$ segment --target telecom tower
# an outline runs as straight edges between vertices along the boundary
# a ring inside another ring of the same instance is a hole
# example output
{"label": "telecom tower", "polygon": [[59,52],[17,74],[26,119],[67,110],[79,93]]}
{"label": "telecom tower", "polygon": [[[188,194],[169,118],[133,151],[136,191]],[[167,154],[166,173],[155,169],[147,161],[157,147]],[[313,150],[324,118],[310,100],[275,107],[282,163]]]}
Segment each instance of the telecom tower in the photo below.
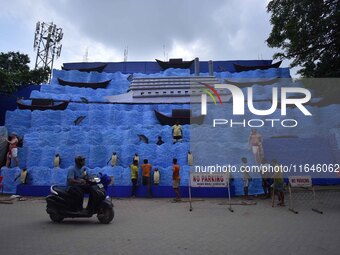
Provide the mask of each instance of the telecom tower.
{"label": "telecom tower", "polygon": [[48,66],[52,71],[53,65],[55,54],[57,58],[60,56],[62,47],[61,41],[63,37],[62,28],[57,28],[53,22],[49,23],[41,22],[43,23],[37,22],[36,27],[34,38],[34,46],[35,51],[37,48],[37,55],[35,65],[35,69],[40,67],[46,69]]}

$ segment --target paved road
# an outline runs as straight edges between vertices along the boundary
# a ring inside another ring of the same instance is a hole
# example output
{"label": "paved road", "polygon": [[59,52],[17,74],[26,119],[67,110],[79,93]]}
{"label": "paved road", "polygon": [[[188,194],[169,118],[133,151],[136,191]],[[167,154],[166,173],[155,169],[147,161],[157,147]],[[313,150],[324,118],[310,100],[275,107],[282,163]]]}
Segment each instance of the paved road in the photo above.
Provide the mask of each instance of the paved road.
{"label": "paved road", "polygon": [[12,205],[0,204],[0,254],[6,255],[17,254],[31,255],[46,254],[92,254],[160,254],[164,255],[169,254],[243,254],[247,255],[256,254],[286,254],[339,254],[340,246],[340,192],[322,192],[323,203],[319,205],[323,210],[325,214],[318,214],[309,210],[313,203],[308,200],[303,200],[297,202],[299,214],[290,213],[287,207],[278,207],[272,208],[269,200],[254,200],[258,204],[245,206],[237,205],[234,213],[229,212],[226,206],[218,205],[225,200],[219,199],[207,199],[203,201],[197,201],[193,203],[194,210],[189,212],[187,203],[171,203],[169,199],[132,199],[114,200],[116,216],[113,222],[108,225],[100,225],[96,218],[67,220],[60,224],[52,223],[45,212],[46,203],[42,200],[15,201]]}

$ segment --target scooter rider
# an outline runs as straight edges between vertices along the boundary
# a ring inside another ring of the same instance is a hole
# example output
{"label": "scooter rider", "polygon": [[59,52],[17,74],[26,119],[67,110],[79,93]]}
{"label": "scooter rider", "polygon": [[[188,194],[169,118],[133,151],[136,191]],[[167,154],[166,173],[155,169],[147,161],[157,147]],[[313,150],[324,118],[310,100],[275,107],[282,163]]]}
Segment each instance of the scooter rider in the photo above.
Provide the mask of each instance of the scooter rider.
{"label": "scooter rider", "polygon": [[[67,177],[67,186],[71,189],[78,189],[82,191],[82,193],[89,193],[89,198],[87,208],[87,210],[91,210],[95,206],[93,205],[94,197],[94,193],[91,185],[87,183],[86,178],[87,180],[87,176],[85,164],[85,158],[81,156],[79,156],[75,158],[75,165],[73,168],[69,169]],[[79,209],[82,209],[83,203],[83,195],[85,194],[82,194],[82,198],[80,200],[79,205]]]}

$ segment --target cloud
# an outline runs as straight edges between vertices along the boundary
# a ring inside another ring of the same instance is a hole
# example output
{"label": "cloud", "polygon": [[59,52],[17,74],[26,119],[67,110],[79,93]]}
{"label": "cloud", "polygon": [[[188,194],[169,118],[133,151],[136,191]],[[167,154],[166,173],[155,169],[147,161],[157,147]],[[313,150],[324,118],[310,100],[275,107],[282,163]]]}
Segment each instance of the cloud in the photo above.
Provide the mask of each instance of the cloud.
{"label": "cloud", "polygon": [[61,58],[55,62],[57,67],[63,62],[82,62],[87,48],[89,61],[123,61],[125,47],[129,49],[128,60],[135,61],[162,59],[166,56],[170,58],[177,58],[181,57],[188,60],[198,57],[202,60],[249,59],[255,59],[259,58],[270,59],[275,51],[267,47],[265,41],[271,30],[269,15],[266,11],[267,1],[259,0],[217,0],[213,1],[199,0],[174,0],[170,1],[148,0],[118,0],[114,1],[108,0],[95,1],[74,0],[70,1],[62,0],[57,1],[47,0],[14,0],[3,3],[2,9],[7,11],[0,14],[0,33],[1,38],[7,38],[7,43],[0,42],[0,46],[3,51],[7,49],[18,49],[29,54],[33,63],[36,56],[32,48],[35,25],[37,21],[53,22],[59,27],[63,27],[64,37],[62,42],[63,46]]}
{"label": "cloud", "polygon": [[[139,1],[135,0],[115,1],[103,0],[99,2],[75,0],[61,4],[57,1],[49,2],[57,15],[63,17],[63,21],[68,24],[75,24],[81,37],[86,37],[94,42],[100,42],[107,47],[120,51],[123,57],[124,47],[129,46],[129,60],[151,60],[164,57],[164,44],[168,57],[185,57],[173,54],[185,53],[185,56],[197,56],[203,59],[224,59],[232,57],[242,59],[253,58],[261,53],[260,51],[266,48],[264,40],[269,31],[269,17],[266,13],[265,4],[262,0],[230,1],[219,1],[185,0],[163,1],[151,0]],[[204,47],[198,47],[197,42],[204,42]],[[261,25],[266,24],[265,31]],[[191,47],[194,42],[195,47]],[[254,50],[259,51],[254,54]]]}

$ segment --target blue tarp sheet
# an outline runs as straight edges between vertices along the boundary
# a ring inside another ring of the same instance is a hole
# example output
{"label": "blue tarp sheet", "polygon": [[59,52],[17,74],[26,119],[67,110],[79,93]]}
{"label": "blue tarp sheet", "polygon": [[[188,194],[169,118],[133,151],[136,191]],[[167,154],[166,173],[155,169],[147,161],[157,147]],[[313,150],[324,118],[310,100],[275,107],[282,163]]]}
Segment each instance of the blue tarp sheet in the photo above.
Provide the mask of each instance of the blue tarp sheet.
{"label": "blue tarp sheet", "polygon": [[[67,170],[74,164],[74,157],[79,154],[86,157],[90,173],[102,172],[114,177],[116,186],[127,187],[131,185],[129,165],[135,152],[139,154],[141,159],[147,158],[154,167],[159,167],[161,174],[161,186],[166,190],[170,191],[172,173],[171,166],[173,157],[178,158],[181,169],[181,186],[188,186],[189,167],[186,161],[187,153],[190,149],[190,137],[196,133],[189,125],[183,125],[184,137],[183,143],[172,145],[171,127],[160,125],[154,115],[154,108],[165,114],[171,114],[171,110],[175,108],[190,108],[189,104],[177,105],[167,104],[161,105],[93,104],[70,103],[66,111],[39,111],[17,110],[7,111],[6,118],[6,125],[9,131],[15,131],[19,134],[24,136],[24,147],[19,150],[20,167],[28,167],[31,178],[31,186],[47,186],[51,184],[65,185]],[[130,83],[127,79],[129,73],[142,77],[161,77],[175,75],[189,75],[191,70],[176,70],[170,69],[161,73],[154,62],[130,62],[128,63],[109,63],[104,73],[84,73],[77,71],[66,71],[54,70],[51,85],[42,85],[40,90],[31,91],[31,97],[44,98],[80,100],[82,96],[91,101],[100,101],[105,102],[104,96],[125,93]],[[319,108],[309,108],[318,118],[306,118],[297,110],[288,110],[290,115],[298,119],[301,124],[298,128],[291,129],[287,132],[281,128],[265,128],[260,130],[266,138],[284,132],[288,135],[297,135],[301,137],[319,135],[327,136],[330,128],[325,121],[331,114],[334,121],[334,126],[339,125],[340,117],[340,109],[338,105]],[[299,159],[307,149],[313,147],[322,148],[322,153],[310,150],[311,154],[308,157],[317,161],[324,160],[331,161],[330,154],[325,153],[330,150],[326,143],[313,145],[312,141],[304,140],[301,146],[297,142],[293,145],[282,143],[270,143],[266,141],[266,149],[270,158],[276,157],[280,161],[285,163]],[[217,141],[222,133],[228,140],[228,146],[225,146],[228,163],[240,164],[240,156],[244,154],[248,157],[252,156],[247,147],[247,140],[250,128],[226,130],[217,130],[210,136],[212,144]],[[285,68],[252,71],[239,73],[232,73],[231,67],[232,63],[244,63],[237,61],[215,61],[214,65],[216,77],[220,79],[227,78],[261,77],[266,78],[275,77],[290,78],[289,70]],[[60,86],[57,81],[57,77],[67,80],[93,82],[112,79],[107,89],[97,89],[77,88],[66,86]],[[4,179],[5,192],[15,193],[17,183],[14,183],[14,177],[20,173],[20,168],[13,169],[1,168]],[[207,123],[211,123],[212,119],[224,114],[225,118],[231,118],[230,104],[226,104],[206,117]],[[270,99],[272,86],[254,86],[255,99]],[[284,156],[276,155],[277,147],[274,146],[299,147],[299,152],[284,151]],[[261,179],[255,179],[250,187],[250,193],[261,193]],[[236,179],[233,184],[233,192],[239,195],[243,193],[243,187],[241,179]],[[113,152],[117,152],[119,160],[116,167],[107,166],[107,162]],[[79,67],[83,68],[93,66],[99,63],[68,63],[66,67]],[[53,168],[53,158],[56,153],[61,154],[62,160],[60,168]],[[142,143],[138,138],[138,134],[143,134],[149,138],[149,144]],[[248,65],[267,64],[271,61],[246,61]],[[157,147],[156,140],[160,134],[166,143]],[[79,125],[74,125],[74,121],[80,116],[87,116]],[[201,66],[202,75],[206,75],[207,64],[203,62]],[[257,103],[256,107],[267,107],[268,103]],[[219,65],[225,66],[228,71],[218,69]],[[206,153],[215,152],[213,148],[205,150]],[[247,112],[245,117],[250,118],[251,114]],[[304,131],[308,125],[309,133]]]}

